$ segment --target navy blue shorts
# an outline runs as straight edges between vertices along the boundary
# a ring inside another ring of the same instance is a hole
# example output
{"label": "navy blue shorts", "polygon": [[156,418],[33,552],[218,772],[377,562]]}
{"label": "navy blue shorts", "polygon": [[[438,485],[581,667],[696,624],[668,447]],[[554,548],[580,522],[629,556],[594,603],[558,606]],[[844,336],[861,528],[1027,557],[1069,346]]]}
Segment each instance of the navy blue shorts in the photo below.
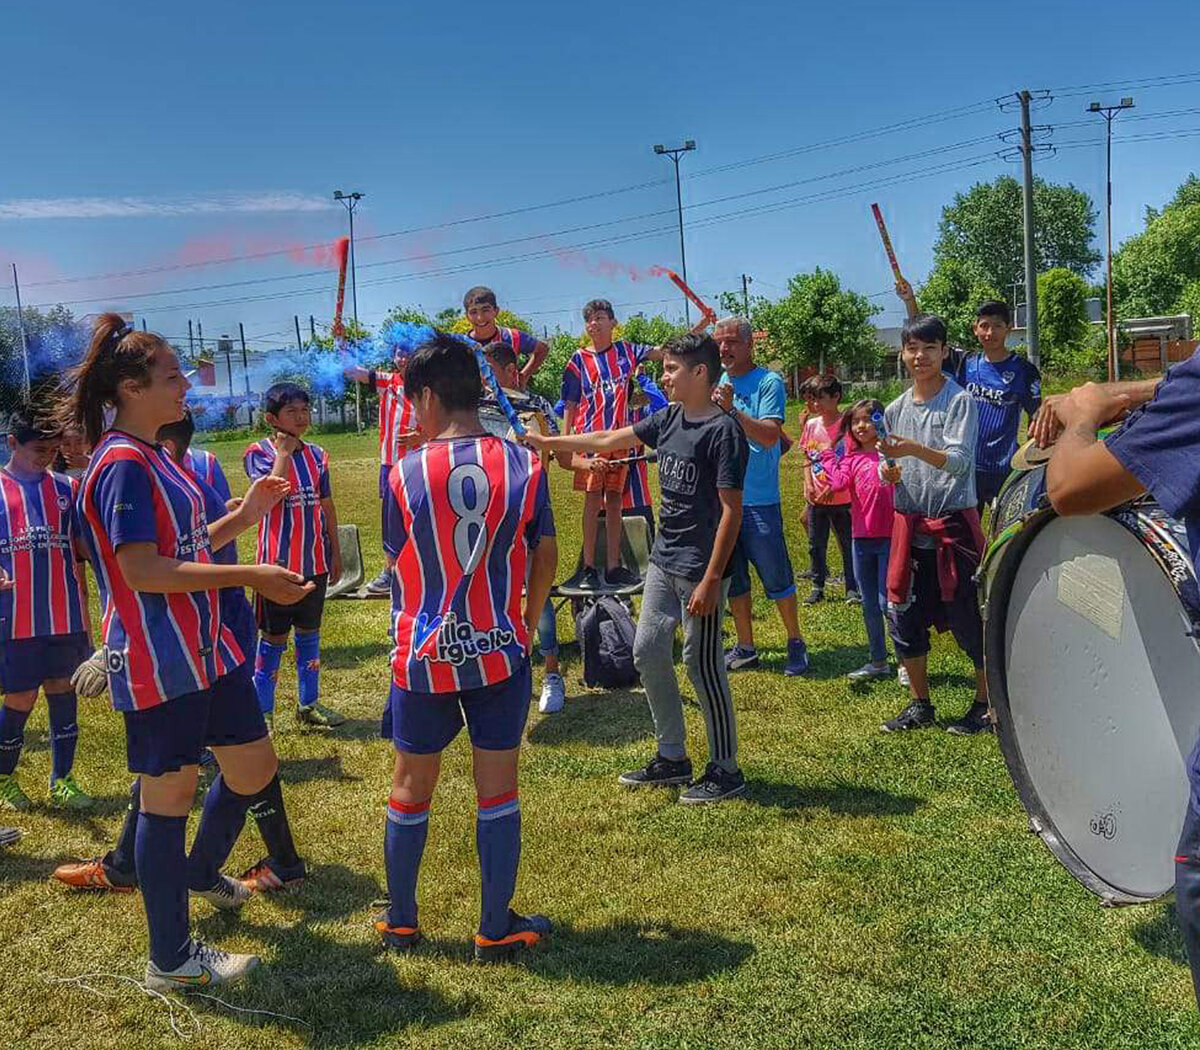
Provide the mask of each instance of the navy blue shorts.
{"label": "navy blue shorts", "polygon": [[281,605],[257,593],[255,600],[255,616],[259,629],[263,634],[272,636],[287,635],[293,627],[302,631],[318,631],[321,626],[328,584],[328,572],[305,579],[315,583],[314,589],[300,601],[291,605]]}
{"label": "navy blue shorts", "polygon": [[230,746],[257,741],[268,734],[252,679],[253,661],[248,660],[233,671],[217,680],[210,689],[181,696],[142,711],[124,712],[129,772],[157,776],[198,764],[204,747]]}
{"label": "navy blue shorts", "polygon": [[389,490],[388,479],[392,467],[386,464],[381,464],[379,474],[378,491],[380,499],[384,500]]}
{"label": "navy blue shorts", "polygon": [[532,677],[530,664],[527,660],[514,675],[500,683],[459,693],[428,693],[403,690],[394,684],[381,723],[381,736],[392,739],[397,750],[417,754],[438,754],[451,743],[465,724],[473,746],[485,750],[510,750],[520,745],[527,720],[532,692]]}
{"label": "navy blue shorts", "polygon": [[897,657],[903,660],[922,656],[930,651],[930,628],[940,616],[944,617],[957,643],[977,668],[983,668],[983,630],[977,595],[977,586],[972,577],[977,566],[961,558],[957,559],[958,584],[952,599],[948,604],[942,600],[938,575],[936,550],[913,548],[912,590],[908,602],[901,607],[888,603],[889,626]]}
{"label": "navy blue shorts", "polygon": [[0,693],[6,695],[37,690],[48,679],[69,679],[75,671],[91,654],[92,648],[84,632],[70,634],[46,636],[8,641],[0,644]]}
{"label": "navy blue shorts", "polygon": [[753,564],[769,599],[777,600],[795,595],[796,589],[794,575],[784,537],[781,508],[779,504],[755,506],[745,506],[738,538],[730,560],[730,597],[738,597],[749,593],[751,585],[749,568]]}

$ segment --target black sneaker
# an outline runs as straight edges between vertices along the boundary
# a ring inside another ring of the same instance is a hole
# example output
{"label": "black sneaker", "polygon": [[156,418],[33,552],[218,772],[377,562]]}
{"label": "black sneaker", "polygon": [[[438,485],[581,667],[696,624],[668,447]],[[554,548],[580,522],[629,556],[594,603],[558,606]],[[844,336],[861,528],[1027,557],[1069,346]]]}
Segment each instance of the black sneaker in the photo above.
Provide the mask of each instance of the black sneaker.
{"label": "black sneaker", "polygon": [[814,588],[804,600],[804,605],[814,605],[823,602],[825,597],[823,588]]}
{"label": "black sneaker", "polygon": [[693,769],[690,759],[670,760],[656,754],[645,767],[621,774],[618,778],[618,784],[630,787],[653,786],[675,786],[689,784],[692,779]]}
{"label": "black sneaker", "polygon": [[898,716],[882,724],[879,729],[884,732],[895,732],[927,728],[935,725],[935,706],[927,700],[915,700],[910,703]]}
{"label": "black sneaker", "polygon": [[403,951],[410,949],[421,943],[423,939],[422,933],[418,927],[393,927],[389,925],[387,911],[375,917],[373,924],[375,930],[380,933],[383,944],[386,948]]}
{"label": "black sneaker", "polygon": [[599,572],[593,567],[586,567],[579,576],[578,581],[575,585],[579,590],[597,592],[602,590],[602,584]]}
{"label": "black sneaker", "polygon": [[703,804],[719,802],[745,793],[746,785],[744,776],[740,770],[730,772],[713,763],[709,763],[704,774],[679,796],[679,802],[685,804]]}
{"label": "black sneaker", "polygon": [[797,574],[797,579],[804,580],[812,580],[814,577],[814,572],[810,569],[805,569]]}
{"label": "black sneaker", "polygon": [[993,724],[987,703],[974,702],[962,718],[949,724],[946,728],[947,732],[956,735],[974,735],[978,733],[993,731]]}
{"label": "black sneaker", "polygon": [[552,923],[547,917],[540,915],[522,916],[510,909],[509,916],[509,930],[503,937],[496,939],[485,938],[481,933],[475,936],[475,959],[480,962],[495,962],[508,960],[514,955],[537,944],[552,931]]}
{"label": "black sneaker", "polygon": [[853,604],[860,605],[864,604],[860,592],[853,590],[846,591],[845,600],[847,604]]}
{"label": "black sneaker", "polygon": [[642,578],[624,566],[619,566],[605,572],[604,579],[605,585],[610,588],[626,589],[639,586],[642,582]]}

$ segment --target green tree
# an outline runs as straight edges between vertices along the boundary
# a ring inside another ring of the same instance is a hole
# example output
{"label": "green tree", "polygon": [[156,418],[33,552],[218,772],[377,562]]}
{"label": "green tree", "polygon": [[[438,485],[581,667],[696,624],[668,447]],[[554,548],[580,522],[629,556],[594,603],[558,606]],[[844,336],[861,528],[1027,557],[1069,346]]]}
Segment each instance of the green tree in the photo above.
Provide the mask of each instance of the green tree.
{"label": "green tree", "polygon": [[[717,297],[719,312],[722,316],[733,316],[742,317],[745,313],[745,301],[740,291],[727,291],[719,293]],[[750,295],[749,300],[750,315],[748,319],[757,332],[765,328],[767,314],[772,304],[768,298],[758,295]]]}
{"label": "green tree", "polygon": [[838,277],[830,271],[818,268],[811,273],[796,275],[789,280],[787,294],[764,311],[763,322],[776,355],[783,364],[790,366],[810,366],[833,363],[854,367],[872,365],[878,361],[883,348],[869,319],[882,310],[863,295],[842,288]]}
{"label": "green tree", "polygon": [[[973,269],[982,281],[1011,295],[1012,286],[1023,279],[1023,232],[1022,187],[1012,176],[1001,176],[991,183],[979,183],[944,207],[934,250],[935,263],[954,261]],[[1086,277],[1102,258],[1093,246],[1098,213],[1089,195],[1071,185],[1054,185],[1035,179],[1033,201],[1035,227],[1034,254],[1038,272],[1060,266]]]}
{"label": "green tree", "polygon": [[[1194,204],[1200,203],[1200,178],[1192,172],[1177,190],[1175,195],[1165,206],[1163,211]],[[1145,210],[1145,220],[1147,226],[1158,218],[1162,213],[1148,205]]]}
{"label": "green tree", "polygon": [[[502,309],[497,312],[496,322],[499,326],[517,328],[523,331],[533,333],[534,329],[531,323],[518,315],[506,309]],[[447,330],[461,335],[470,332],[471,324],[465,313],[458,313],[448,326]],[[440,327],[443,323],[443,320],[448,311],[442,311],[437,318]]]}
{"label": "green tree", "polygon": [[563,373],[571,357],[581,344],[581,337],[558,329],[548,340],[548,355],[542,366],[530,381],[529,388],[534,392],[546,398],[553,404],[560,398]]}
{"label": "green tree", "polygon": [[1078,354],[1088,344],[1090,329],[1087,318],[1086,301],[1090,287],[1082,277],[1064,268],[1055,268],[1038,276],[1038,318],[1043,366],[1047,372],[1061,375],[1074,373],[1078,366]]}
{"label": "green tree", "polygon": [[[424,324],[436,324],[419,308],[399,304],[390,309],[380,326],[381,331],[390,324],[395,323]],[[453,316],[449,319],[453,321],[458,315],[452,311]]]}
{"label": "green tree", "polygon": [[21,340],[21,321],[24,325],[29,360],[29,375],[34,402],[59,387],[64,372],[82,359],[90,333],[76,323],[70,310],[60,304],[43,311],[32,307],[22,308],[19,322],[16,308],[0,307],[0,414],[24,398],[26,373]]}
{"label": "green tree", "polygon": [[[1113,265],[1114,310],[1118,318],[1160,316],[1173,312],[1187,287],[1200,277],[1200,201],[1193,203],[1172,203],[1153,219],[1143,232],[1125,241],[1114,255]],[[1176,198],[1186,198],[1184,184]]]}
{"label": "green tree", "polygon": [[917,297],[922,312],[938,315],[946,322],[951,345],[970,348],[976,344],[973,329],[977,307],[981,302],[991,299],[1008,300],[974,265],[954,259],[944,259],[937,264]]}
{"label": "green tree", "polygon": [[1187,285],[1176,304],[1173,312],[1179,314],[1187,314],[1191,317],[1193,334],[1194,338],[1200,337],[1200,279],[1196,279]]}

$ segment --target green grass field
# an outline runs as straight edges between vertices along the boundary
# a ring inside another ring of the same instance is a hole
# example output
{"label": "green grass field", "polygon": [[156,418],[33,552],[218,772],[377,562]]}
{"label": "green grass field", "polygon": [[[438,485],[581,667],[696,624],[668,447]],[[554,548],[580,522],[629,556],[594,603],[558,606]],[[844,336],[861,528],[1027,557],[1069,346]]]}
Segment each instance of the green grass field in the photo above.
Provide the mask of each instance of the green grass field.
{"label": "green grass field", "polygon": [[[422,925],[431,941],[409,957],[385,954],[370,926],[371,902],[383,889],[382,839],[392,752],[376,731],[387,688],[387,602],[331,602],[324,631],[324,696],[350,718],[335,734],[299,731],[293,723],[294,672],[284,663],[276,737],[290,814],[312,877],[293,895],[254,900],[236,917],[195,904],[193,928],[218,946],[261,954],[265,965],[245,984],[221,995],[235,1010],[201,998],[188,1001],[200,1026],[191,1041],[210,1047],[439,1047],[840,1048],[1195,1047],[1200,1029],[1178,932],[1167,904],[1103,911],[1030,833],[993,737],[959,739],[935,730],[894,739],[876,730],[904,701],[894,680],[854,692],[843,676],[867,658],[860,611],[832,601],[802,615],[815,670],[804,681],[781,677],[783,638],[773,609],[758,591],[755,612],[765,668],[733,678],[748,798],[699,812],[675,804],[669,792],[626,792],[615,775],[646,760],[654,744],[642,694],[585,690],[576,655],[567,650],[568,707],[560,716],[530,715],[523,765],[523,861],[516,906],[550,914],[560,926],[551,943],[516,965],[480,969],[468,960],[478,907],[473,794],[465,739],[451,748],[433,808],[421,890]],[[0,856],[0,1046],[139,1050],[177,1044],[165,1006],[110,976],[90,979],[99,995],[55,979],[99,973],[139,977],[146,961],[143,917],[137,896],[72,896],[48,879],[60,860],[104,852],[119,827],[128,784],[120,723],[103,700],[83,706],[77,775],[101,802],[89,817],[63,816],[44,805],[49,764],[44,704],[34,714],[20,771],[37,808],[16,818],[26,837]],[[380,565],[375,438],[327,435],[341,519],[359,524],[370,573]],[[940,716],[956,717],[970,702],[970,667],[942,640],[931,659]],[[563,571],[575,561],[581,502],[556,471],[554,490]],[[798,569],[805,563],[796,459],[785,459],[788,540]],[[262,849],[251,823],[232,856],[232,869],[257,860]],[[239,489],[241,445],[212,445]],[[693,758],[704,756],[702,719],[692,703],[688,715]],[[559,626],[565,641],[574,637],[564,613]],[[240,1011],[286,1013],[287,1020]]]}

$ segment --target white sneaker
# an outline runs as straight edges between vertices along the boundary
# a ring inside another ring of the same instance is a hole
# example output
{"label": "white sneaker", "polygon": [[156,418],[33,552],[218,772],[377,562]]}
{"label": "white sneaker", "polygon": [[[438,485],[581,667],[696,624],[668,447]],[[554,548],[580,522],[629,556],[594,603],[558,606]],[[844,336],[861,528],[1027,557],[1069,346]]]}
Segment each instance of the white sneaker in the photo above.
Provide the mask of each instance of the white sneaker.
{"label": "white sneaker", "polygon": [[848,673],[847,678],[853,682],[860,682],[874,679],[890,677],[890,672],[886,661],[879,664],[869,662],[861,667]]}
{"label": "white sneaker", "polygon": [[544,713],[557,713],[563,710],[565,703],[565,683],[560,673],[546,673],[539,701],[539,712]]}
{"label": "white sneaker", "polygon": [[899,685],[906,689],[908,689],[910,685],[910,678],[906,667],[902,664],[898,665],[897,678]]}
{"label": "white sneaker", "polygon": [[202,891],[190,890],[191,895],[204,900],[216,907],[225,910],[236,910],[252,898],[253,892],[240,882],[221,873],[216,884],[209,890]]}
{"label": "white sneaker", "polygon": [[239,980],[260,963],[258,956],[229,953],[207,946],[193,939],[188,945],[188,956],[182,965],[172,971],[161,971],[151,961],[146,965],[145,986],[154,991],[188,991],[205,989]]}

